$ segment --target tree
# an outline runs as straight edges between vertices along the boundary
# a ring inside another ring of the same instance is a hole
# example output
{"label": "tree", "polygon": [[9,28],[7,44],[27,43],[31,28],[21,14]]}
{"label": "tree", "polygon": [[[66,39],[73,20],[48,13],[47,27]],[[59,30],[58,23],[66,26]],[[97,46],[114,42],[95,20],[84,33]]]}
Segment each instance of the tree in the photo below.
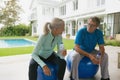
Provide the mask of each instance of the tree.
{"label": "tree", "polygon": [[18,5],[18,0],[10,0],[6,2],[5,7],[1,9],[0,22],[2,24],[5,26],[9,27],[10,26],[14,26],[17,21],[19,21],[20,17],[19,16],[21,10],[22,12],[22,8]]}

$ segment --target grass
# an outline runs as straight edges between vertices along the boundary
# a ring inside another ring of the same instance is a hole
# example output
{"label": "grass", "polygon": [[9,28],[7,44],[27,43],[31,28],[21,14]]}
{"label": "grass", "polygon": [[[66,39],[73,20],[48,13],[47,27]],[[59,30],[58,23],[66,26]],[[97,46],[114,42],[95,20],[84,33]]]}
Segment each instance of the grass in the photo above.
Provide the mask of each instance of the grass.
{"label": "grass", "polygon": [[[10,48],[0,48],[0,56],[9,56],[14,55],[27,54],[31,54],[33,50],[34,46],[29,46],[31,47],[24,47]],[[72,49],[74,44],[74,40],[67,39],[63,39],[63,43],[64,43],[66,49]],[[17,38],[15,39],[20,38],[25,38],[35,41],[37,41],[38,38],[28,36],[26,37],[22,37],[24,36],[19,37],[15,36],[17,37],[0,37],[0,39],[10,39]],[[68,46],[68,44],[69,44],[69,45]],[[56,48],[55,49],[56,51]]]}
{"label": "grass", "polygon": [[64,45],[67,50],[72,49],[73,49],[74,45],[74,40],[70,39],[63,39],[63,41]]}
{"label": "grass", "polygon": [[[31,54],[33,50],[34,46],[29,46],[31,47],[25,47],[11,48],[0,48],[0,56],[7,56],[14,55],[27,54]],[[72,49],[74,46],[74,40],[70,39],[63,39],[63,41],[64,45],[67,50]],[[20,38],[25,38],[35,41],[37,41],[38,38],[27,36],[28,37],[20,36],[22,37],[15,36],[17,37],[0,37],[0,39],[7,39]],[[105,44],[107,45],[116,46],[120,46],[120,41],[112,40],[105,40]],[[55,49],[56,51],[56,48]]]}
{"label": "grass", "polygon": [[13,55],[24,54],[28,54],[32,52],[33,48],[33,46],[29,47],[24,47],[10,48],[0,48],[0,56],[8,56]]}

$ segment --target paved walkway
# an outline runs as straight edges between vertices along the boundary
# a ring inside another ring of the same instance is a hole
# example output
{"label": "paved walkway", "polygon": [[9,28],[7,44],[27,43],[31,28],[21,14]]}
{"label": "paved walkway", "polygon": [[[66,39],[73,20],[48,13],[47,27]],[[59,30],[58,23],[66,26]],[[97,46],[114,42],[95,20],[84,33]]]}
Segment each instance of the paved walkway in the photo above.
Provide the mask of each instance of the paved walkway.
{"label": "paved walkway", "polygon": [[[0,57],[0,80],[28,80],[28,74],[27,76],[28,72],[28,68],[29,62],[31,57],[30,54],[26,54],[28,55],[20,55],[12,56],[4,57]],[[109,58],[109,68],[111,80],[119,80],[120,78],[120,69],[118,69],[118,52],[120,52],[120,47],[105,46],[107,47],[105,47],[107,54],[108,52]],[[69,73],[66,68],[66,72],[65,75],[64,80],[69,80]],[[100,80],[100,71],[98,71],[98,73],[96,75],[94,80]],[[82,78],[81,80],[83,80]]]}

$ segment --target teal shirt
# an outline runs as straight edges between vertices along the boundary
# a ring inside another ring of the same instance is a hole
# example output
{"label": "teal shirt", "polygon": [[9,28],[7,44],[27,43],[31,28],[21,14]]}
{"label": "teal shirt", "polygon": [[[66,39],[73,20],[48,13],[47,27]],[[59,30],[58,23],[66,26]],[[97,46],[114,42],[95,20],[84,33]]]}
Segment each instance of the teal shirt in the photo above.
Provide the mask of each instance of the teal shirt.
{"label": "teal shirt", "polygon": [[48,35],[42,35],[40,36],[36,45],[34,49],[32,54],[32,58],[42,67],[46,65],[39,57],[40,56],[46,59],[53,53],[55,46],[60,44],[62,41],[62,37],[60,36],[55,36],[55,37],[50,33],[46,34]]}

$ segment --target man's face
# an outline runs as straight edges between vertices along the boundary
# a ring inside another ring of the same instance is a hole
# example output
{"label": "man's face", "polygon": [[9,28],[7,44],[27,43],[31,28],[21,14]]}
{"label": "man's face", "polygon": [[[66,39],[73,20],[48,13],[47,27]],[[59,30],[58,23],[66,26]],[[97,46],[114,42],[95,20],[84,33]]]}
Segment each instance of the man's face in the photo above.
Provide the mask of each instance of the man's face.
{"label": "man's face", "polygon": [[91,33],[92,33],[96,30],[98,25],[94,22],[93,23],[92,19],[89,19],[87,27],[87,31]]}

